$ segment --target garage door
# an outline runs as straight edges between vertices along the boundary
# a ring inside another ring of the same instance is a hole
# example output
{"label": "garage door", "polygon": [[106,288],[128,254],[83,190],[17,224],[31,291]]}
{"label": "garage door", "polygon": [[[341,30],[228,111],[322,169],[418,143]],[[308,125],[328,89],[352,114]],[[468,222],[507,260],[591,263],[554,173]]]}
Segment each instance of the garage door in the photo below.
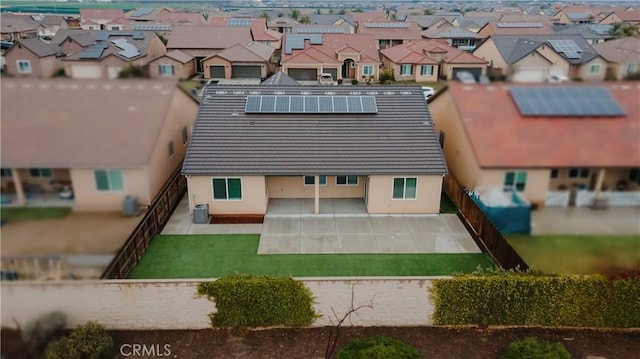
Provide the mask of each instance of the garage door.
{"label": "garage door", "polygon": [[120,66],[109,66],[107,70],[109,79],[117,79],[122,69]]}
{"label": "garage door", "polygon": [[296,80],[309,81],[316,81],[317,79],[317,70],[315,69],[288,69],[288,76],[289,76]]}
{"label": "garage door", "polygon": [[521,68],[523,69],[518,69],[513,73],[512,78],[512,82],[541,82],[545,81],[546,69],[542,68]]}
{"label": "garage door", "polygon": [[97,79],[102,78],[102,71],[100,65],[76,65],[71,65],[71,77],[75,79]]}
{"label": "garage door", "polygon": [[322,72],[331,74],[334,81],[338,79],[337,73],[337,69],[324,69]]}
{"label": "garage door", "polygon": [[468,72],[474,75],[477,81],[482,74],[482,69],[480,68],[453,68],[452,73],[452,78],[454,79],[458,78],[456,76],[457,73],[462,71],[464,72]]}
{"label": "garage door", "polygon": [[261,66],[232,66],[232,78],[261,78]]}
{"label": "garage door", "polygon": [[221,79],[225,78],[225,70],[224,66],[211,66],[209,67],[210,71],[210,78],[216,78]]}

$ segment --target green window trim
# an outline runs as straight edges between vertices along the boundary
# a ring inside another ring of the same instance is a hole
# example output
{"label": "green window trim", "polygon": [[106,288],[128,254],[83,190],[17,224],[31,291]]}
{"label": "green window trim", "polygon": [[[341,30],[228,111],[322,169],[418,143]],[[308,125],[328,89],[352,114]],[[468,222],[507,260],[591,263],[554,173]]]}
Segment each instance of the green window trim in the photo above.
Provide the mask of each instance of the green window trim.
{"label": "green window trim", "polygon": [[[315,176],[304,176],[303,179],[303,184],[306,186],[314,186],[315,184]],[[327,184],[327,176],[323,175],[319,175],[319,185],[322,186],[326,186]]]}
{"label": "green window trim", "polygon": [[241,178],[212,178],[212,194],[214,200],[242,200],[242,183]]}
{"label": "green window trim", "polygon": [[505,173],[504,185],[503,189],[506,191],[510,191],[514,189],[517,191],[521,192],[526,189],[527,175],[527,171],[509,171]]}
{"label": "green window trim", "polygon": [[121,170],[111,169],[107,170],[94,170],[94,177],[96,185],[96,189],[100,192],[117,191],[124,191],[124,184],[122,172]]}
{"label": "green window trim", "polygon": [[336,176],[336,186],[357,186],[359,183],[359,179],[357,175],[348,175],[346,176]]}
{"label": "green window trim", "polygon": [[417,177],[394,177],[393,180],[392,198],[395,200],[415,200],[417,197]]}

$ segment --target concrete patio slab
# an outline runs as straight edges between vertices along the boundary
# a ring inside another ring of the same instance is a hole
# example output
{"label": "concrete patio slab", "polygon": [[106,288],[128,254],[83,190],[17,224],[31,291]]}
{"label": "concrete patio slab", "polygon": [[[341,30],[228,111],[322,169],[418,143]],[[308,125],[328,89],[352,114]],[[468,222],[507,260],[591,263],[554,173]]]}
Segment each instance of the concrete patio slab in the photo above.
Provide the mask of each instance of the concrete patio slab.
{"label": "concrete patio slab", "polygon": [[300,232],[303,234],[334,234],[335,237],[336,230],[336,226],[334,218],[330,217],[324,217],[306,216],[300,218]]}
{"label": "concrete patio slab", "polygon": [[602,210],[595,210],[591,208],[584,208],[568,207],[566,208],[544,208],[532,211],[532,218],[531,222],[532,234],[609,234],[616,235],[631,234],[640,235],[640,208],[636,207],[613,207]]}
{"label": "concrete patio slab", "polygon": [[369,217],[335,217],[335,223],[338,235],[355,234],[364,234],[373,232],[372,226]]}

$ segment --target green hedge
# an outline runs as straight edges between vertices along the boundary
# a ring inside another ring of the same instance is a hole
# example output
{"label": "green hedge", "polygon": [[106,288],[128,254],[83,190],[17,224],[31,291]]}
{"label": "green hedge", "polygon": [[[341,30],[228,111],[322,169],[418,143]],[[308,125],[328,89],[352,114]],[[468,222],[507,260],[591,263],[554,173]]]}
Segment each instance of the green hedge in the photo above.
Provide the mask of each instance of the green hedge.
{"label": "green hedge", "polygon": [[610,280],[601,276],[546,276],[506,272],[501,274],[462,275],[447,279],[435,280],[430,290],[435,306],[433,320],[435,325],[457,325],[472,324],[484,326],[491,325],[573,326],[578,327],[640,327],[640,278]]}
{"label": "green hedge", "polygon": [[79,326],[72,331],[70,335],[49,343],[46,349],[46,355],[47,359],[107,359],[113,357],[114,343],[104,326],[94,322],[88,322]]}
{"label": "green hedge", "polygon": [[284,326],[297,327],[311,325],[318,316],[313,309],[313,297],[311,292],[304,284],[289,277],[250,276],[238,275],[233,275],[210,282],[203,282],[198,285],[198,294],[206,296],[215,303],[217,311],[209,315],[213,326],[231,328],[235,330],[240,330],[253,327]]}
{"label": "green hedge", "polygon": [[531,337],[529,337],[522,340],[515,341],[509,344],[505,351],[500,355],[500,359],[521,359],[525,358],[530,359],[570,359],[572,358],[571,354],[562,343],[558,342],[553,343]]}
{"label": "green hedge", "polygon": [[370,359],[420,359],[421,357],[417,349],[399,340],[393,338],[381,336],[372,337],[351,339],[337,354],[336,359],[359,359],[363,358]]}

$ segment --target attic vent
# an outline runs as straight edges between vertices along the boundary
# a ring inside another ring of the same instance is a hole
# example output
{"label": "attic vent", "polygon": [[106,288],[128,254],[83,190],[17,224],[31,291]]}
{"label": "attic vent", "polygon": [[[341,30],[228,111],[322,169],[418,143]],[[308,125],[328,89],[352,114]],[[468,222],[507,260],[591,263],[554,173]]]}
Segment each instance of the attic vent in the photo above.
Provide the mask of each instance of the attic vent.
{"label": "attic vent", "polygon": [[253,91],[249,91],[249,94],[255,95],[259,95],[260,93],[260,91],[259,91],[251,90]]}
{"label": "attic vent", "polygon": [[351,91],[350,94],[353,95],[359,95],[362,93],[359,91]]}
{"label": "attic vent", "polygon": [[388,95],[393,95],[396,93],[393,91],[384,91],[383,94]]}
{"label": "attic vent", "polygon": [[335,95],[335,91],[325,91],[325,95]]}
{"label": "attic vent", "polygon": [[376,91],[367,91],[367,93],[366,91],[367,95],[376,95],[379,93]]}
{"label": "attic vent", "polygon": [[285,91],[274,91],[274,94],[277,95],[284,95],[285,93]]}
{"label": "attic vent", "polygon": [[409,91],[401,91],[400,94],[405,95],[411,95],[411,92]]}
{"label": "attic vent", "polygon": [[222,95],[227,94],[227,91],[223,90],[216,90],[215,93],[219,95]]}
{"label": "attic vent", "polygon": [[236,95],[243,95],[244,93],[244,91],[240,90],[237,90],[233,91],[233,94]]}
{"label": "attic vent", "polygon": [[312,92],[310,91],[301,91],[301,95],[311,95]]}

